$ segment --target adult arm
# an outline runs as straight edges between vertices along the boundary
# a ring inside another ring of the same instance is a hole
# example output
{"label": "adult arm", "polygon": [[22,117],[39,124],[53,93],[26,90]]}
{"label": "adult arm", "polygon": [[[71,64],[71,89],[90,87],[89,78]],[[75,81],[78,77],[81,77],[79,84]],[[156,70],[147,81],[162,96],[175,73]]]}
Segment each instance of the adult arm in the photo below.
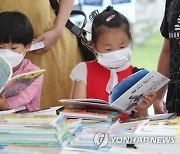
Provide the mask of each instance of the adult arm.
{"label": "adult arm", "polygon": [[[168,77],[169,77],[169,62],[170,60],[169,57],[170,59],[169,52],[170,54],[169,49],[170,51],[169,44],[169,39],[164,39],[164,41],[161,53],[159,59],[158,66],[157,70],[162,74]],[[166,111],[164,103],[164,97],[167,90],[167,85],[165,86],[158,91],[156,95],[156,99],[153,104],[154,108],[154,110],[156,114],[165,113]]]}
{"label": "adult arm", "polygon": [[54,43],[58,40],[58,38],[62,36],[63,30],[68,19],[70,15],[72,8],[73,8],[74,0],[59,0],[59,11],[57,16],[56,19],[53,29],[51,29],[51,30],[44,33],[35,39],[33,43],[40,42],[38,41],[43,41],[43,42],[45,46],[43,49],[35,51],[37,52],[35,53],[41,53],[41,52],[49,50]]}

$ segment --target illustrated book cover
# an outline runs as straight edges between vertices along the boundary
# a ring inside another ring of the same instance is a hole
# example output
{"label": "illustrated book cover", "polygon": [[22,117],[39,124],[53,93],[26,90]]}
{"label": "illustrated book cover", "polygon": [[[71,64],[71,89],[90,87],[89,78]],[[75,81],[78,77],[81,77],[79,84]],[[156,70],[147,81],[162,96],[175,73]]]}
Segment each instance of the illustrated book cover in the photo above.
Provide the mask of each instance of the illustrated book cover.
{"label": "illustrated book cover", "polygon": [[6,59],[1,56],[0,57],[0,75],[1,79],[0,80],[0,94],[4,89],[8,90],[6,92],[6,97],[10,97],[19,93],[19,91],[20,91],[26,88],[32,83],[46,71],[44,69],[30,72],[20,74],[16,76],[12,77],[13,72],[11,67],[9,63]]}

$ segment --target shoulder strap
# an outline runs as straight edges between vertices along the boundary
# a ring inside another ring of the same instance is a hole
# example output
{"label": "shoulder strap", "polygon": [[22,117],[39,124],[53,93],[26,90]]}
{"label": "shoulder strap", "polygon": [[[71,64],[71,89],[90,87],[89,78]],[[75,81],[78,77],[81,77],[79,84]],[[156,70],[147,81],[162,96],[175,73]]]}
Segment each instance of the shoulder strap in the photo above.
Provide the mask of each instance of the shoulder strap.
{"label": "shoulder strap", "polygon": [[[82,32],[82,30],[85,26],[87,22],[86,14],[82,11],[78,10],[73,10],[71,13],[71,15],[83,15],[84,17],[84,21],[82,27],[80,28],[73,23],[68,19],[67,24],[66,22],[66,27],[73,33],[77,36],[80,36]],[[50,3],[56,15],[58,14],[59,8],[59,4],[57,0],[50,0]]]}

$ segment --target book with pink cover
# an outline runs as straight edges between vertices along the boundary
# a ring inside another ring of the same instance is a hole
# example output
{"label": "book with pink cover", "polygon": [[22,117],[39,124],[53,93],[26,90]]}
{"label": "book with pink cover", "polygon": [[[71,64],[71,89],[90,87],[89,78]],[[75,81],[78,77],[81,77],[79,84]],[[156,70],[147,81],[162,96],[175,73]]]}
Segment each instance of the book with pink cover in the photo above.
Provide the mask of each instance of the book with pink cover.
{"label": "book with pink cover", "polygon": [[1,56],[0,57],[0,93],[4,90],[6,89],[6,97],[10,97],[19,93],[19,91],[23,90],[29,86],[32,83],[46,71],[44,70],[40,70],[24,73],[20,74],[16,76],[12,77],[12,73],[13,73],[12,69],[9,63],[6,59]]}

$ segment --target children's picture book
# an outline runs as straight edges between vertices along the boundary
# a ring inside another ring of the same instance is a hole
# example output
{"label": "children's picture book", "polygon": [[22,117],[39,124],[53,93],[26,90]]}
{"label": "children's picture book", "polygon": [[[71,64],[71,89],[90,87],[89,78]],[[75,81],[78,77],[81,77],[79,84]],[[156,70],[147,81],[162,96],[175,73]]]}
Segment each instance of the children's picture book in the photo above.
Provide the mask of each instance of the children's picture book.
{"label": "children's picture book", "polygon": [[[135,79],[138,75],[138,73],[140,73],[144,70],[140,70],[142,71],[136,73],[129,77],[125,79],[121,82],[115,87],[110,95],[110,105],[118,110],[128,114],[131,114],[132,110],[143,100],[144,96],[149,95],[151,91],[152,92],[156,92],[170,81],[170,79],[168,78],[156,71],[152,71],[148,73],[133,85],[130,88],[123,92],[122,89],[122,87],[126,86],[126,84],[130,85],[130,84],[133,80],[134,77]],[[131,79],[131,80],[128,79],[132,78]],[[118,94],[118,98],[117,96]]]}
{"label": "children's picture book", "polygon": [[[21,107],[13,109],[6,110],[2,111],[0,111],[0,115],[4,115],[14,113],[16,113],[23,110],[26,110],[26,106],[21,106]],[[1,121],[1,120],[0,119],[0,121]]]}
{"label": "children's picture book", "polygon": [[142,100],[144,96],[150,94],[151,91],[156,92],[170,81],[170,79],[168,78],[156,71],[152,71],[150,72],[145,69],[142,69],[123,80],[116,85],[109,96],[109,102],[103,101],[105,100],[95,99],[63,99],[59,100],[62,104],[67,106],[70,108],[88,108],[103,109],[118,110],[122,112],[130,115],[132,111]]}
{"label": "children's picture book", "polygon": [[6,92],[6,97],[10,97],[15,95],[19,93],[20,91],[25,89],[26,88],[32,83],[46,71],[44,69],[30,72],[20,74],[16,76],[12,77],[13,72],[12,69],[12,68],[7,60],[1,56],[0,57],[0,90],[0,94],[4,89],[8,90]]}
{"label": "children's picture book", "polygon": [[171,119],[162,120],[150,121],[144,125],[139,125],[134,132],[135,135],[145,135],[150,136],[154,135],[169,136],[175,136],[177,130],[180,125],[180,121],[178,116],[177,118]]}
{"label": "children's picture book", "polygon": [[99,109],[106,110],[116,110],[115,108],[111,107],[109,103],[103,100],[97,99],[60,99],[62,100],[58,100],[62,103],[62,105],[66,106],[66,108],[75,109],[88,109],[86,108],[93,109],[97,109],[101,110]]}
{"label": "children's picture book", "polygon": [[61,110],[60,115],[62,115],[68,118],[75,118],[90,119],[101,119],[107,121],[112,121],[114,117],[115,117],[119,115],[119,113],[115,111],[103,110],[87,109],[66,109],[62,111]]}
{"label": "children's picture book", "polygon": [[150,121],[154,121],[165,120],[172,119],[177,117],[177,114],[175,113],[165,113],[163,114],[157,114],[151,115],[144,117],[130,118],[126,120],[121,122],[122,123],[135,122],[147,119]]}

